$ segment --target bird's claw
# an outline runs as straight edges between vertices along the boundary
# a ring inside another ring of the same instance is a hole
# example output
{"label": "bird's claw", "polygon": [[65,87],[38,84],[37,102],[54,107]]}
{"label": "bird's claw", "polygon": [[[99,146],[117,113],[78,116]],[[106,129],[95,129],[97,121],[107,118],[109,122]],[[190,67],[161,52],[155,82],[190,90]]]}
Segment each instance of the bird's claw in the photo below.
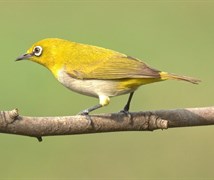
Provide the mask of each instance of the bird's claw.
{"label": "bird's claw", "polygon": [[84,110],[85,111],[81,111],[81,112],[77,114],[80,115],[85,116],[85,117],[88,121],[88,126],[91,126],[93,124],[92,121],[91,116],[90,118],[89,112]]}
{"label": "bird's claw", "polygon": [[118,113],[122,113],[126,115],[130,115],[130,112],[123,109],[124,110],[122,110]]}
{"label": "bird's claw", "polygon": [[78,115],[85,115],[85,116],[89,114],[89,112],[86,108],[86,110],[84,110],[78,113]]}
{"label": "bird's claw", "polygon": [[130,121],[130,124],[132,124],[132,116],[130,112],[123,109],[124,110],[122,110],[118,113],[122,113],[126,115],[126,117],[127,115]]}

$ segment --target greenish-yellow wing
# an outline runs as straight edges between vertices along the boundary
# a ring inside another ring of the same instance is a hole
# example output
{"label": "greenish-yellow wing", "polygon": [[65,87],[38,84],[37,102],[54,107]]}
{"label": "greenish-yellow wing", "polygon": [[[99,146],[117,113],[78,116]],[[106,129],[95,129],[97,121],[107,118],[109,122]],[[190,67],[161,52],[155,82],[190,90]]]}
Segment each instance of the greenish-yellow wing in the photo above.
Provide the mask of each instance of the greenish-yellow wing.
{"label": "greenish-yellow wing", "polygon": [[128,56],[122,55],[120,56],[116,55],[118,56],[113,56],[102,60],[101,58],[99,61],[91,61],[89,60],[81,65],[81,66],[72,67],[72,68],[67,67],[66,72],[71,76],[75,78],[82,79],[114,79],[135,78],[160,78],[160,76],[159,71],[149,67],[148,65],[137,59]]}

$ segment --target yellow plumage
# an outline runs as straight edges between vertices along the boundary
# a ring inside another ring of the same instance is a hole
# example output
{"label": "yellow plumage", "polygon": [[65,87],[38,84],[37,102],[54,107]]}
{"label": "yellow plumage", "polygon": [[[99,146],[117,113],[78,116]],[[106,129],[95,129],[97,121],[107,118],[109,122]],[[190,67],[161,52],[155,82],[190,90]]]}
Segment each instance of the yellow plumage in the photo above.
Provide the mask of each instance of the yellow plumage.
{"label": "yellow plumage", "polygon": [[100,100],[99,104],[83,111],[82,114],[88,114],[89,112],[108,104],[111,96],[117,96],[123,94],[130,93],[129,100],[124,109],[124,111],[128,111],[131,99],[134,92],[138,87],[142,85],[165,80],[170,79],[184,80],[195,84],[199,82],[199,80],[193,78],[171,74],[154,69],[150,67],[143,62],[137,59],[115,51],[99,47],[77,43],[55,38],[48,38],[40,41],[32,45],[32,46],[27,52],[16,60],[27,59],[38,63],[48,68],[61,83],[68,88],[79,93],[91,96],[98,97]]}

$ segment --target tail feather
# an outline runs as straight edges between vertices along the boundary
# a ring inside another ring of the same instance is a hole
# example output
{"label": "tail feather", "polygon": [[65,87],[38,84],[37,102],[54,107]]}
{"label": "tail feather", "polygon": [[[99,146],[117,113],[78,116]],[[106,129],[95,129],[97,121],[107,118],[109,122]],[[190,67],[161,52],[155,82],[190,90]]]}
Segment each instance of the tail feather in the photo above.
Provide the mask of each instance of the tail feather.
{"label": "tail feather", "polygon": [[165,80],[170,79],[180,80],[189,82],[195,84],[197,84],[202,81],[200,80],[195,78],[184,76],[182,76],[170,73],[164,72],[160,72],[161,79]]}

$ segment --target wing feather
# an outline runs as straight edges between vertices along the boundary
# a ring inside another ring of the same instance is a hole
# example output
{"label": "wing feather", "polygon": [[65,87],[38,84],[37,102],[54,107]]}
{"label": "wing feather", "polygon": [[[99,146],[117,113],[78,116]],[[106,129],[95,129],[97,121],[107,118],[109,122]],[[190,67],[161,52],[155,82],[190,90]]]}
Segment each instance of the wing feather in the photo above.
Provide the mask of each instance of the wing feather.
{"label": "wing feather", "polygon": [[100,66],[95,69],[86,75],[85,78],[90,79],[115,79],[134,78],[159,78],[160,76],[159,71],[152,68],[151,68],[147,65],[141,61],[132,59],[129,58],[131,57],[121,57],[119,58],[113,58],[103,62],[102,66]]}
{"label": "wing feather", "polygon": [[[77,59],[75,63],[71,63],[70,62],[68,67],[68,65],[64,67],[66,71],[71,77],[79,79],[113,79],[137,78],[160,78],[159,70],[158,70],[151,68],[143,62],[139,60],[129,56],[112,51],[109,50],[108,55],[107,53],[103,55],[104,58],[101,58],[102,56],[99,56],[98,52],[99,52],[103,49],[99,49],[99,51],[96,48],[96,52],[94,49],[94,53],[89,53],[94,55],[90,57],[86,56],[81,57],[85,59],[84,60],[80,59]],[[72,68],[70,64],[74,64],[73,65]]]}

